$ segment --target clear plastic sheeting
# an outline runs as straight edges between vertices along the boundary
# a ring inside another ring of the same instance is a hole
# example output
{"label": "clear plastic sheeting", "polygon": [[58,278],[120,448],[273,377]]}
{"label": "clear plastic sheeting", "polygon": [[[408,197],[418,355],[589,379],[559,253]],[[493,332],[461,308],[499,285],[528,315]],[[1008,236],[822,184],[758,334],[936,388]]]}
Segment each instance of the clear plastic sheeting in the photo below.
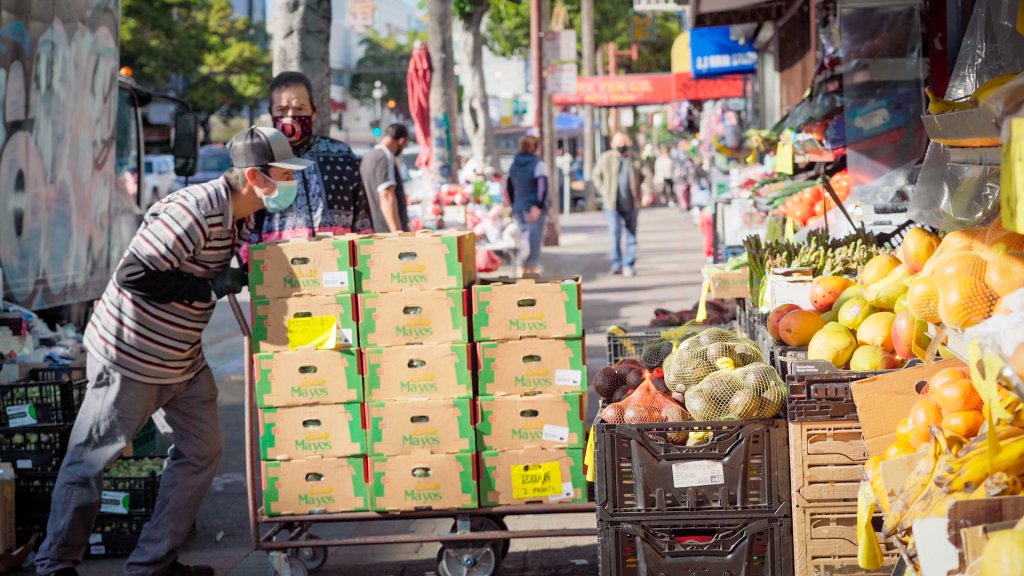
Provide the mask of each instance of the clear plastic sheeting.
{"label": "clear plastic sheeting", "polygon": [[945,97],[950,101],[971,95],[977,87],[989,80],[1005,74],[1024,71],[1024,38],[1015,29],[1019,4],[1018,0],[978,0],[964,37]]}
{"label": "clear plastic sheeting", "polygon": [[995,166],[951,164],[949,149],[941,144],[930,143],[923,165],[916,193],[912,196],[908,216],[913,221],[931,226],[945,232],[976,226],[983,226],[992,223],[999,214],[999,200],[1000,168]]}

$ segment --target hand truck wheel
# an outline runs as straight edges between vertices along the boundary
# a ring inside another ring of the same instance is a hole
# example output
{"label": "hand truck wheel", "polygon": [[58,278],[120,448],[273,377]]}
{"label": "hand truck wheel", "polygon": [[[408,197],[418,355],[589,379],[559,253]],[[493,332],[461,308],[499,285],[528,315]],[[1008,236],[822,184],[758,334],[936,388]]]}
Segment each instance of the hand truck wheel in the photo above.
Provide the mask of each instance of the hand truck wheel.
{"label": "hand truck wheel", "polygon": [[[498,516],[475,515],[470,518],[470,532],[491,531],[507,531],[508,528],[502,517]],[[471,543],[476,546],[487,543],[495,546],[495,551],[498,555],[499,561],[504,559],[508,554],[510,546],[510,539],[495,540],[476,542]],[[456,520],[451,529],[453,533],[458,531],[458,523]]]}
{"label": "hand truck wheel", "polygon": [[451,545],[444,545],[439,552],[438,570],[439,576],[491,576],[495,574],[500,563],[500,559],[496,553],[494,545],[490,545],[471,547],[448,547]]}
{"label": "hand truck wheel", "polygon": [[[326,564],[328,556],[328,549],[325,547],[304,547],[288,549],[288,555],[293,558],[298,559],[305,567],[308,571],[313,572],[317,571]],[[319,540],[319,537],[310,533],[303,535],[302,540]]]}
{"label": "hand truck wheel", "polygon": [[282,566],[280,570],[272,557],[271,561],[271,565],[267,576],[308,576],[308,571],[304,564],[297,558],[286,555],[282,561],[287,566]]}

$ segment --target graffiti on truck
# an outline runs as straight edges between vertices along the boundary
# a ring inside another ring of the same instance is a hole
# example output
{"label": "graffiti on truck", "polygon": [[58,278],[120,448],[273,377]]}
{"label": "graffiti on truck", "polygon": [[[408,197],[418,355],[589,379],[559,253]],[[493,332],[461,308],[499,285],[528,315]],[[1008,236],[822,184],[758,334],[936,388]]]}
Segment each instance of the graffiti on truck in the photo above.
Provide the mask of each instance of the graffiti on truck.
{"label": "graffiti on truck", "polygon": [[88,0],[84,2],[22,2],[0,9],[0,266],[4,271],[5,297],[27,307],[37,309],[95,298],[101,292],[137,223],[137,209],[124,177],[129,166],[118,166],[118,97],[117,75],[118,67],[118,0]]}

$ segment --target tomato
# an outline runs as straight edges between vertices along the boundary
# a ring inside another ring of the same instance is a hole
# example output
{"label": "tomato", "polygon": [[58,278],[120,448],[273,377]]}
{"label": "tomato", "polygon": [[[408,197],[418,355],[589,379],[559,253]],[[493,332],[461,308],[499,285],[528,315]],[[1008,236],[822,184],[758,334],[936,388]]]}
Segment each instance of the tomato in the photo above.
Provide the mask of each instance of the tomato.
{"label": "tomato", "polygon": [[845,200],[845,198],[850,192],[850,183],[848,170],[845,169],[833,175],[830,179],[830,184],[840,198]]}
{"label": "tomato", "polygon": [[825,212],[825,200],[818,200],[814,205],[814,209],[813,211],[815,216],[822,216]]}
{"label": "tomato", "polygon": [[813,209],[805,204],[799,204],[794,210],[792,216],[793,219],[798,221],[802,224],[805,224],[814,214]]}
{"label": "tomato", "polygon": [[816,202],[822,199],[824,194],[824,190],[819,186],[813,186],[806,189],[801,193],[802,198],[807,202],[812,205]]}

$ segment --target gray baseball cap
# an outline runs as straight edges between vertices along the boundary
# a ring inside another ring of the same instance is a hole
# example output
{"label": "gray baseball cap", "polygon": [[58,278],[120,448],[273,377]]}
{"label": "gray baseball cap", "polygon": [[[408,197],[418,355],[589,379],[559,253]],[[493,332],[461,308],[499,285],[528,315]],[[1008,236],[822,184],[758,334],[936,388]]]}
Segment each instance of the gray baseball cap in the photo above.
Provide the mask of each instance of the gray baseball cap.
{"label": "gray baseball cap", "polygon": [[284,134],[274,128],[253,126],[235,135],[227,145],[234,168],[245,168],[269,165],[295,171],[305,170],[313,165],[312,161],[297,157],[293,153],[291,146]]}

